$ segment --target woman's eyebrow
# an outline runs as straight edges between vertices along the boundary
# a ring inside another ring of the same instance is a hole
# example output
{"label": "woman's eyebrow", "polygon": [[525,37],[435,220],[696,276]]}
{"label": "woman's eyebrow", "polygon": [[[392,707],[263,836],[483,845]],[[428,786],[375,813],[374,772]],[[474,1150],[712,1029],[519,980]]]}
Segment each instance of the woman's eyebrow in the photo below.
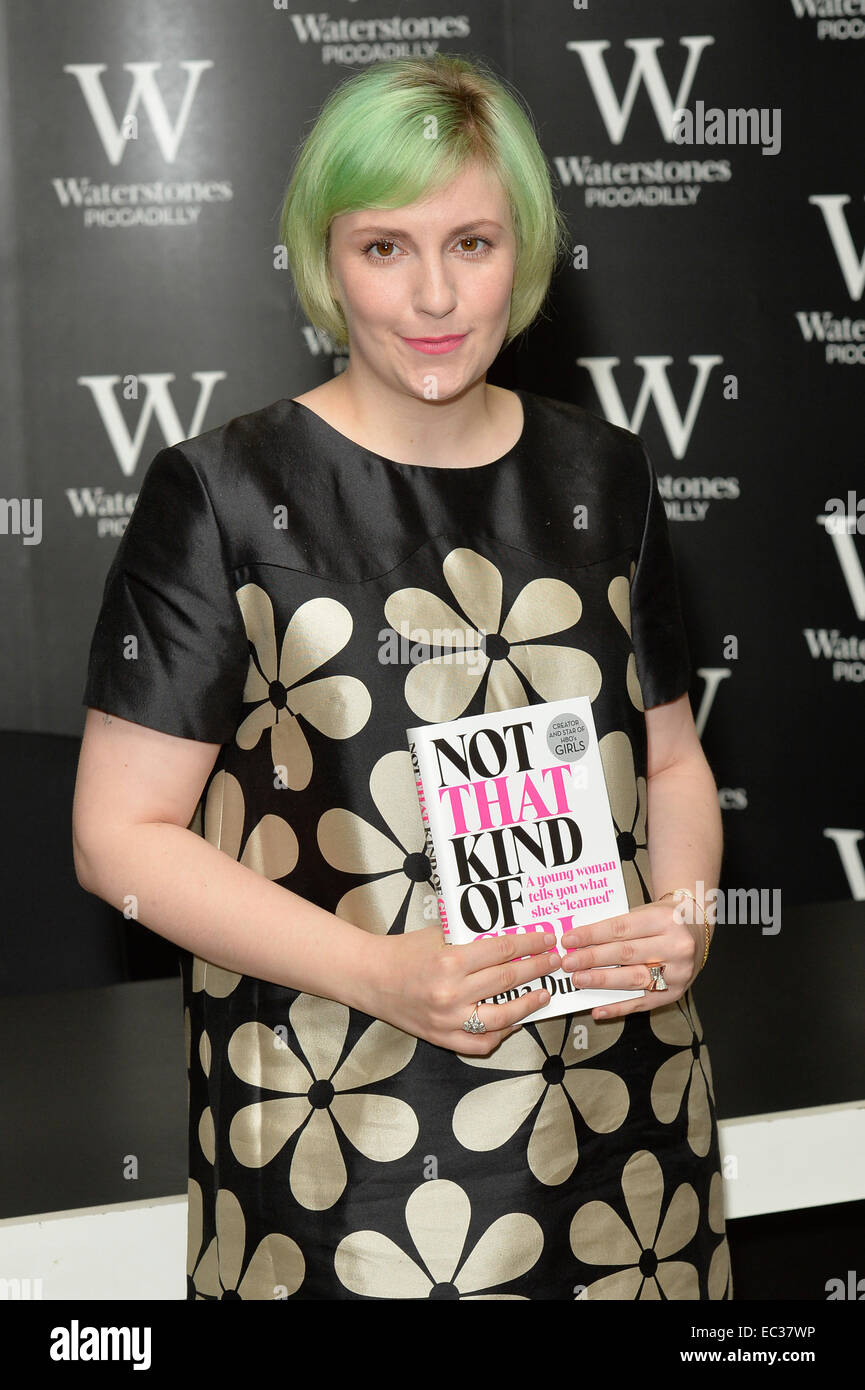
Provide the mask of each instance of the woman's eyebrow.
{"label": "woman's eyebrow", "polygon": [[[387,227],[384,223],[380,223],[356,228],[351,235],[370,234],[381,234],[385,231],[390,235],[408,240],[411,240],[411,233],[405,230],[401,230],[391,226]],[[459,225],[444,235],[449,238],[461,233],[472,230],[480,226],[494,227],[499,230],[504,230],[499,223],[491,219],[482,218]]]}

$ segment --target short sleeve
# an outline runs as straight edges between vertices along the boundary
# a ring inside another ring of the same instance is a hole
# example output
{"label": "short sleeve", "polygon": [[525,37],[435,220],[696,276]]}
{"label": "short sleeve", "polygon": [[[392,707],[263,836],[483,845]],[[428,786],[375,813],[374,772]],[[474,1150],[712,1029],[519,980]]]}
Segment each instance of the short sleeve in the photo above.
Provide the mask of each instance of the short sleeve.
{"label": "short sleeve", "polygon": [[223,539],[209,492],[197,471],[176,445],[162,449],[151,462],[105,581],[102,603],[91,643],[83,704],[179,737],[223,744],[232,738],[242,716],[242,696],[249,664],[249,648],[225,553]]}
{"label": "short sleeve", "polygon": [[681,608],[678,584],[667,519],[654,467],[644,444],[640,441],[647,472],[648,498],[640,552],[631,586],[630,598],[633,648],[644,707],[648,709],[675,699],[688,691],[691,671],[688,645]]}

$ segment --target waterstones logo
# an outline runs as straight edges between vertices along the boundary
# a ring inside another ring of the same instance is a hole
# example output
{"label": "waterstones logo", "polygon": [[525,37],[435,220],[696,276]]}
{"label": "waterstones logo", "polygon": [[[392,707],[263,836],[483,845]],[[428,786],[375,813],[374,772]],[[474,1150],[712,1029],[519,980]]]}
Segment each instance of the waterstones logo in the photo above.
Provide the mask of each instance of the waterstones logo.
{"label": "waterstones logo", "polygon": [[865,318],[837,317],[829,310],[813,311],[797,311],[795,315],[804,341],[823,345],[825,362],[830,365],[865,365]]}
{"label": "waterstones logo", "polygon": [[696,376],[685,412],[680,411],[670,385],[666,370],[675,360],[670,356],[643,356],[634,358],[635,364],[643,369],[643,381],[632,412],[628,414],[617,385],[614,370],[622,364],[617,357],[585,357],[577,359],[577,365],[585,367],[589,371],[605,417],[611,422],[638,434],[641,430],[648,406],[653,403],[660,419],[671,454],[677,460],[684,459],[712,369],[724,361],[719,355],[693,355],[688,358],[688,363],[696,369]]}
{"label": "waterstones logo", "polygon": [[721,683],[733,676],[730,668],[701,668],[695,673],[705,681],[704,688],[699,708],[695,717],[695,726],[698,737],[702,739],[709,716]]}
{"label": "waterstones logo", "polygon": [[[796,311],[795,316],[804,342],[823,344],[826,364],[845,365],[865,363],[865,318],[834,314],[830,309]],[[819,209],[850,300],[860,302],[865,291],[865,251],[860,254],[854,243],[845,209],[852,199],[847,194],[811,195],[808,201]]]}
{"label": "waterstones logo", "polygon": [[112,492],[100,486],[67,487],[65,491],[75,518],[95,521],[97,537],[119,538],[124,532],[137,500],[137,493],[126,493],[119,489]]}
{"label": "waterstones logo", "polygon": [[808,200],[820,210],[845,283],[850,300],[859,301],[865,290],[865,251],[861,256],[856,250],[849,227],[845,208],[851,201],[850,196],[845,194],[830,195],[811,195]]}
{"label": "waterstones logo", "polygon": [[[123,476],[130,479],[136,472],[152,420],[156,420],[166,447],[197,436],[202,430],[215,385],[228,377],[225,371],[190,372],[191,379],[198,382],[198,396],[188,429],[182,424],[169,388],[176,379],[173,373],[144,373],[122,377],[118,375],[81,377],[76,382],[89,390],[109,443]],[[64,489],[76,519],[94,519],[98,537],[116,538],[122,535],[137,499],[137,493],[88,485]],[[140,401],[137,421],[131,432],[114,390],[119,384],[123,400]]]}
{"label": "waterstones logo", "polygon": [[[714,36],[684,36],[678,41],[686,51],[675,96],[671,93],[657,53],[665,44],[662,38],[644,38],[624,41],[633,54],[630,75],[621,100],[617,96],[604,55],[611,45],[608,40],[570,41],[564,46],[578,55],[611,144],[621,145],[626,135],[638,93],[645,88],[663,141],[671,145],[675,140],[681,112],[686,106],[704,50],[715,42]],[[617,207],[648,206],[689,207],[695,204],[704,183],[728,182],[732,175],[728,159],[669,159],[663,156],[647,161],[596,161],[591,155],[555,156],[557,171],[563,186],[583,188],[586,207]]]}
{"label": "waterstones logo", "polygon": [[562,157],[557,155],[554,161],[563,186],[583,188],[585,207],[619,207],[642,206],[688,207],[696,203],[703,183],[727,182],[733,177],[729,160],[657,159],[650,161],[596,161],[590,155]]}
{"label": "waterstones logo", "polygon": [[849,512],[844,511],[844,503],[840,498],[827,499],[825,514],[817,518],[818,524],[822,524],[833,545],[856,616],[860,621],[865,621],[865,570],[854,538],[865,533],[865,516],[862,512],[862,501],[856,504],[855,493],[851,489],[848,493]]}
{"label": "waterstones logo", "polygon": [[674,521],[701,521],[705,519],[711,500],[735,500],[741,495],[737,477],[675,477],[668,474],[658,477],[658,488],[664,503],[667,517]]}
{"label": "waterstones logo", "polygon": [[467,39],[471,33],[470,21],[466,15],[426,16],[389,16],[385,18],[332,18],[326,13],[298,13],[290,11],[288,0],[273,0],[273,9],[287,13],[299,43],[319,46],[322,65],[367,65],[391,58],[430,57],[438,50],[440,40]]}
{"label": "waterstones logo", "polygon": [[[166,164],[175,163],[203,72],[215,66],[211,60],[180,60],[178,66],[186,72],[185,87],[178,98],[172,93],[176,114],[172,121],[157,76],[164,64],[152,61],[123,63],[122,68],[131,75],[124,113],[115,116],[101,78],[108,69],[106,64],[82,63],[64,65],[63,71],[76,79],[108,163],[119,166],[130,143],[141,141],[142,147],[156,148]],[[190,226],[197,222],[204,205],[231,201],[234,188],[228,179],[197,179],[167,180],[157,177],[146,181],[117,183],[94,178],[87,174],[75,174],[53,178],[52,185],[60,207],[80,212],[83,226],[111,229],[139,226]]]}
{"label": "waterstones logo", "polygon": [[[865,569],[856,546],[856,537],[865,531],[865,498],[860,500],[851,489],[845,498],[827,498],[824,513],[816,518],[831,540],[855,614],[860,622],[865,622]],[[859,684],[865,681],[865,637],[858,635],[842,635],[840,628],[810,627],[802,631],[812,658],[831,662],[833,680]]]}
{"label": "waterstones logo", "polygon": [[816,19],[817,39],[843,40],[865,38],[865,0],[790,0],[796,19]]}
{"label": "waterstones logo", "polygon": [[831,662],[833,680],[860,683],[865,682],[865,638],[855,635],[842,635],[837,628],[807,628],[802,630],[810,653],[814,660],[826,660]]}
{"label": "waterstones logo", "polygon": [[851,898],[855,901],[865,901],[865,866],[863,862],[860,843],[865,837],[865,831],[858,828],[828,827],[823,830],[824,837],[830,840],[836,845],[843,870],[851,892]]}

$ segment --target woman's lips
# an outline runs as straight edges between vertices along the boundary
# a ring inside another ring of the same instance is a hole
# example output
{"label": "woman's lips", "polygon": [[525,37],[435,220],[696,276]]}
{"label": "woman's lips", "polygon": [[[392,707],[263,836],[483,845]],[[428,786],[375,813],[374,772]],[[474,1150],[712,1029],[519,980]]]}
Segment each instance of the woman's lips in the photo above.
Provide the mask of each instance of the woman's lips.
{"label": "woman's lips", "polygon": [[449,352],[458,346],[464,339],[466,335],[452,335],[436,339],[423,338],[419,339],[404,338],[403,341],[417,350],[429,354],[439,354]]}

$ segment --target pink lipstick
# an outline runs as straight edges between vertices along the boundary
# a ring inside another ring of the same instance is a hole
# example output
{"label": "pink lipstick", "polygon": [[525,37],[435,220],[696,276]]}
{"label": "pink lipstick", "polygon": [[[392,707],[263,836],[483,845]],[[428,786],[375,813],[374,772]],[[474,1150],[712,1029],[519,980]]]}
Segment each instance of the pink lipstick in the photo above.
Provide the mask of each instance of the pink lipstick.
{"label": "pink lipstick", "polygon": [[405,343],[419,351],[429,354],[439,354],[449,352],[458,346],[464,339],[466,335],[451,335],[438,338],[402,339]]}

